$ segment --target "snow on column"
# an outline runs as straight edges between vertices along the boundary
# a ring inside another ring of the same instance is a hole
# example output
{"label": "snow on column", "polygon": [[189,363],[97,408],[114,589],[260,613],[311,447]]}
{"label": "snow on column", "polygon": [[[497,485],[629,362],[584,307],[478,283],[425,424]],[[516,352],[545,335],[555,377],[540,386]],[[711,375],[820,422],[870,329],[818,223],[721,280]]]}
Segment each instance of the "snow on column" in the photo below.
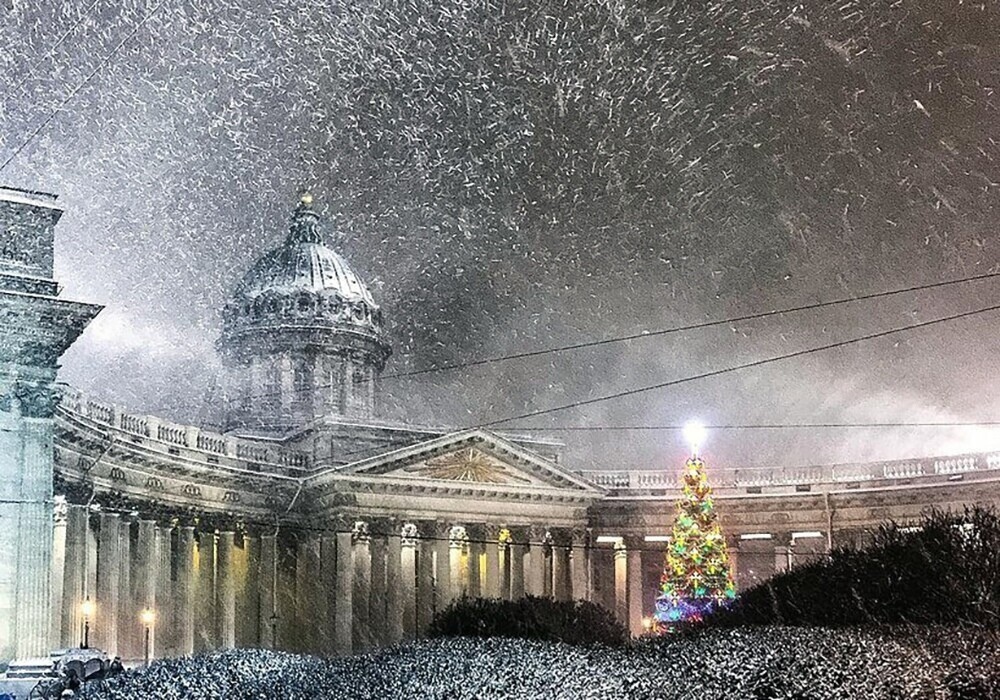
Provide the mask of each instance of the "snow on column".
{"label": "snow on column", "polygon": [[97,560],[97,590],[95,618],[92,623],[92,644],[114,656],[118,654],[118,626],[120,563],[119,514],[101,512],[100,517]]}
{"label": "snow on column", "polygon": [[380,533],[376,533],[370,538],[371,572],[371,583],[369,607],[369,639],[371,646],[376,647],[385,645],[388,635],[387,602],[387,567],[386,558],[388,545],[386,537]]}
{"label": "snow on column", "polygon": [[495,525],[486,525],[484,543],[485,555],[484,585],[481,593],[483,597],[496,599],[501,597],[500,562],[500,544],[499,540],[501,528]]}
{"label": "snow on column", "polygon": [[75,647],[81,643],[82,615],[82,605],[84,598],[88,517],[88,510],[86,506],[70,504],[67,511],[62,604],[59,610],[61,616],[59,645],[65,648]]}
{"label": "snow on column", "polygon": [[353,577],[354,573],[353,554],[353,532],[338,532],[336,536],[336,584],[335,653],[343,655],[351,654],[353,650],[354,609],[353,600]]}
{"label": "snow on column", "polygon": [[590,600],[591,596],[590,585],[590,562],[589,539],[586,532],[581,530],[574,530],[572,534],[572,547],[570,553],[571,581],[572,587],[571,598],[578,600]]}
{"label": "snow on column", "polygon": [[411,640],[416,637],[418,627],[416,617],[417,603],[416,558],[417,560],[418,534],[417,526],[412,523],[407,523],[402,526],[400,541],[400,568],[402,615],[402,639]]}
{"label": "snow on column", "polygon": [[369,610],[371,589],[371,554],[369,528],[367,522],[359,521],[354,524],[352,533],[353,547],[353,628],[352,637],[353,651],[358,652],[368,650],[371,645]]}
{"label": "snow on column", "polygon": [[234,566],[234,532],[227,531],[219,533],[217,562],[218,570],[218,643],[220,648],[231,648],[235,646],[235,616],[236,584]]}
{"label": "snow on column", "polygon": [[619,621],[627,626],[629,621],[627,579],[627,550],[624,541],[617,541],[614,546],[615,614]]}
{"label": "snow on column", "polygon": [[628,628],[633,636],[640,636],[643,631],[642,623],[644,602],[643,591],[642,541],[639,536],[627,540],[626,545],[628,547],[627,556],[628,600]]}
{"label": "snow on column", "polygon": [[419,556],[417,564],[417,580],[416,631],[417,635],[423,635],[431,621],[433,615],[435,595],[434,564],[434,555],[435,541],[433,540],[434,524],[425,522],[421,526],[423,534],[419,541]]}
{"label": "snow on column", "polygon": [[194,542],[194,526],[184,526],[179,529],[178,538],[176,593],[175,598],[177,609],[176,613],[177,629],[176,650],[179,655],[185,655],[192,654],[194,650],[194,614],[195,574],[194,561],[195,557]]}
{"label": "snow on column", "polygon": [[277,556],[277,539],[275,534],[266,534],[261,536],[261,547],[258,576],[260,601],[259,606],[261,647],[269,649],[276,648],[275,630],[276,614],[276,578]]}
{"label": "snow on column", "polygon": [[[386,608],[385,635],[384,642],[391,645],[399,642],[403,639],[404,629],[404,599],[407,593],[403,579],[401,536],[396,524],[393,520],[389,525],[390,530],[386,540]],[[410,590],[412,590],[412,566],[411,568]]]}

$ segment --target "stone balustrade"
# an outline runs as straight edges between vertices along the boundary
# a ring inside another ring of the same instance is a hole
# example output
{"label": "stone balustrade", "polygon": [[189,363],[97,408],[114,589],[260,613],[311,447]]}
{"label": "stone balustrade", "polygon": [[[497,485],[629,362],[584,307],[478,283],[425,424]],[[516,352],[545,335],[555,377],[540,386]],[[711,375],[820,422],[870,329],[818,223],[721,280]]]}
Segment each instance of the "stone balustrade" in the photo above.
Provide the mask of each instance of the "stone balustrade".
{"label": "stone balustrade", "polygon": [[[717,491],[752,489],[767,487],[795,487],[799,490],[829,491],[857,487],[864,483],[866,488],[876,488],[880,485],[891,486],[895,481],[944,476],[953,478],[967,473],[1000,471],[1000,454],[989,453],[940,458],[786,468],[727,468],[711,470],[711,483]],[[595,470],[576,472],[590,482],[614,494],[635,494],[664,495],[658,492],[679,491],[681,487],[679,470]]]}
{"label": "stone balustrade", "polygon": [[118,430],[131,436],[131,441],[144,444],[161,443],[167,446],[166,453],[177,456],[181,447],[185,455],[202,462],[217,463],[220,456],[259,466],[273,466],[285,470],[305,471],[313,468],[308,454],[274,445],[264,445],[251,440],[224,435],[193,426],[173,423],[157,417],[128,413],[119,406],[91,398],[74,389],[63,386],[60,390],[60,411],[84,417],[96,423]]}

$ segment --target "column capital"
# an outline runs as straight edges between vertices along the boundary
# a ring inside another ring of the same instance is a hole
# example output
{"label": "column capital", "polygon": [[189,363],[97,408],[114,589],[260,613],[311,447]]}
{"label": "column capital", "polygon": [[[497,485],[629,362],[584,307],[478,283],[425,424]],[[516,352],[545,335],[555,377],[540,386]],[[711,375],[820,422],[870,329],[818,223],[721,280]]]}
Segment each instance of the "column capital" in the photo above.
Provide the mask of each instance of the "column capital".
{"label": "column capital", "polygon": [[59,495],[54,496],[53,513],[54,524],[65,524],[68,516],[69,506],[65,496]]}
{"label": "column capital", "polygon": [[448,538],[450,547],[455,548],[461,548],[467,543],[469,539],[466,527],[463,525],[454,525],[449,529]]}
{"label": "column capital", "polygon": [[543,543],[548,533],[548,529],[542,525],[533,524],[527,527],[528,532],[527,532],[529,544]]}
{"label": "column capital", "polygon": [[402,546],[411,547],[417,546],[418,540],[420,535],[418,526],[414,523],[410,522],[406,522],[401,527],[400,532],[401,542]]}
{"label": "column capital", "polygon": [[620,540],[614,543],[614,559],[623,559],[627,556],[628,550],[624,539],[620,539]]}
{"label": "column capital", "polygon": [[353,543],[364,544],[370,542],[370,536],[368,522],[359,520],[353,523],[351,534]]}

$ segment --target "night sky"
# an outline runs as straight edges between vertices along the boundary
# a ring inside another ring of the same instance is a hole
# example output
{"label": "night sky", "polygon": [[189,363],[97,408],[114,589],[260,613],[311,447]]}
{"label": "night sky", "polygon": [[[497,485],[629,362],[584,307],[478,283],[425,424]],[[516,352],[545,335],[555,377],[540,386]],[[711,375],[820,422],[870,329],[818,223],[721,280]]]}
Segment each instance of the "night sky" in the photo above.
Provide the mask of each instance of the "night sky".
{"label": "night sky", "polygon": [[[63,380],[134,410],[204,423],[218,416],[218,365],[213,349],[223,302],[252,260],[282,240],[298,192],[308,187],[330,224],[328,237],[368,282],[389,323],[392,373],[998,271],[1000,204],[1000,4],[951,0],[736,0],[720,2],[394,0],[68,2],[0,0],[0,163],[42,129],[0,174],[0,183],[55,192],[67,211],[57,231],[57,274],[70,298],[107,304],[107,309],[64,359]],[[855,346],[522,422],[534,426],[673,425],[694,417],[717,424],[1000,420],[996,312]],[[416,422],[465,426],[998,303],[999,280],[513,362],[384,382],[388,416]],[[728,466],[818,463],[1000,449],[997,430],[908,428],[714,431],[706,451],[710,462]],[[562,434],[574,468],[660,468],[676,464],[684,449],[676,432]]]}

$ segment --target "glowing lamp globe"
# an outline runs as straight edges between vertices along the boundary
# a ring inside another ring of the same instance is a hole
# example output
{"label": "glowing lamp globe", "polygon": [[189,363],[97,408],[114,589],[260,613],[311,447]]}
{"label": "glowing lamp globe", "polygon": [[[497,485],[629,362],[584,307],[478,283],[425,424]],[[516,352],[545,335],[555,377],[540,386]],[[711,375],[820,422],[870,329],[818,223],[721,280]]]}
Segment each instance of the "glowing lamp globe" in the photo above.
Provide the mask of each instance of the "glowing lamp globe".
{"label": "glowing lamp globe", "polygon": [[140,619],[141,623],[147,626],[151,626],[154,625],[156,618],[156,614],[154,610],[149,608],[144,608],[140,613]]}
{"label": "glowing lamp globe", "polygon": [[692,456],[697,456],[701,447],[704,443],[707,436],[707,430],[701,422],[697,421],[691,421],[686,423],[683,429],[683,435],[691,450]]}

